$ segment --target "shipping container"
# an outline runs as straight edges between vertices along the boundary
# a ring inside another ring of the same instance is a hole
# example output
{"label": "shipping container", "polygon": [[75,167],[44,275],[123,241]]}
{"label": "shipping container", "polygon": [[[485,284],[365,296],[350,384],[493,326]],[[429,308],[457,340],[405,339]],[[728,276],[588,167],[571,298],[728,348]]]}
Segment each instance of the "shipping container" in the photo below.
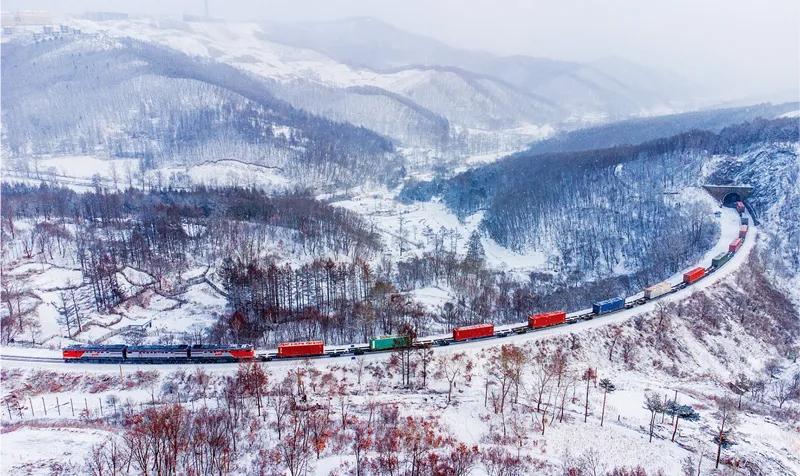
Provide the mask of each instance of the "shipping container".
{"label": "shipping container", "polygon": [[653,299],[668,293],[672,291],[672,286],[669,282],[665,281],[645,288],[645,299]]}
{"label": "shipping container", "polygon": [[743,225],[749,225],[749,220],[747,216],[742,216],[740,219],[740,223]]}
{"label": "shipping container", "polygon": [[382,336],[374,338],[370,340],[370,350],[386,350],[396,348],[408,347],[412,341],[408,336],[398,335],[394,335],[392,336]]}
{"label": "shipping container", "polygon": [[740,248],[742,243],[742,238],[738,238],[729,244],[729,253],[735,253]]}
{"label": "shipping container", "polygon": [[618,310],[624,308],[625,302],[624,297],[616,297],[601,301],[593,304],[593,312],[598,315]]}
{"label": "shipping container", "polygon": [[744,212],[745,210],[745,204],[741,201],[737,201],[736,204],[736,208],[737,210],[740,214]]}
{"label": "shipping container", "polygon": [[296,342],[280,343],[278,346],[278,357],[298,357],[322,355],[324,351],[324,341],[305,341],[303,342]]}
{"label": "shipping container", "polygon": [[691,284],[695,282],[701,278],[705,275],[705,268],[701,267],[697,267],[683,274],[683,282],[687,284]]}
{"label": "shipping container", "polygon": [[739,233],[739,237],[741,238],[745,238],[747,234],[748,230],[748,225],[741,225],[740,228]]}
{"label": "shipping container", "polygon": [[564,323],[566,320],[566,311],[551,311],[553,312],[548,312],[531,315],[528,319],[528,325],[532,328],[539,328]]}
{"label": "shipping container", "polygon": [[494,325],[490,323],[479,324],[468,326],[460,327],[453,329],[453,339],[457,341],[493,336],[494,332]]}
{"label": "shipping container", "polygon": [[712,264],[715,268],[719,268],[729,260],[731,256],[728,252],[723,252],[715,256],[712,260]]}

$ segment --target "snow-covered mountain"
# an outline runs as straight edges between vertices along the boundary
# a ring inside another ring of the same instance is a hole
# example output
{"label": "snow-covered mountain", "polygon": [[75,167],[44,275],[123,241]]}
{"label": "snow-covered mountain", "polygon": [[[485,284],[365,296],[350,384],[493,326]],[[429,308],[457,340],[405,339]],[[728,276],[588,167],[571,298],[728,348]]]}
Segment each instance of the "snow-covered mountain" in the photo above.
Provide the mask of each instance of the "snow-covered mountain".
{"label": "snow-covered mountain", "polygon": [[696,92],[695,87],[674,73],[645,67],[619,58],[611,57],[589,63],[570,62],[519,55],[502,57],[488,53],[455,48],[431,38],[406,32],[374,18],[358,17],[331,21],[268,25],[266,35],[274,41],[315,50],[349,65],[380,71],[401,71],[411,68],[449,66],[493,78],[517,90],[559,106],[561,111],[569,111],[565,117],[579,122],[594,117],[615,118],[673,110],[687,103]]}
{"label": "snow-covered mountain", "polygon": [[413,35],[372,19],[354,19],[317,24],[260,25],[252,23],[193,22],[164,19],[140,18],[113,21],[65,20],[67,24],[110,42],[128,38],[176,50],[199,61],[212,61],[229,65],[263,81],[271,93],[293,106],[332,120],[363,126],[391,139],[399,146],[433,149],[450,155],[484,153],[512,150],[543,136],[560,124],[571,124],[653,113],[685,106],[687,95],[679,79],[616,59],[589,64],[574,63],[518,56],[504,57],[452,48],[429,38]]}
{"label": "snow-covered mountain", "polygon": [[72,31],[42,37],[22,35],[4,43],[2,51],[3,151],[11,157],[51,155],[97,155],[106,157],[139,159],[142,169],[223,159],[231,159],[279,169],[302,185],[326,182],[333,185],[381,177],[383,171],[391,171],[399,167],[389,140],[367,129],[314,116],[275,97],[259,77],[213,59],[190,56],[180,51],[127,36]]}

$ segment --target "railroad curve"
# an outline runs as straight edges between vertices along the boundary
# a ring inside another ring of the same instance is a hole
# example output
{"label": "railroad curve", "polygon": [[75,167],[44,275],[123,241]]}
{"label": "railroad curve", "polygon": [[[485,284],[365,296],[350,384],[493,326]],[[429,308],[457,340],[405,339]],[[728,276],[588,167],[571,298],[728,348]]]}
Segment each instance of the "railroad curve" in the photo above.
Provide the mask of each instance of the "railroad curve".
{"label": "railroad curve", "polygon": [[[566,323],[538,329],[529,329],[527,322],[507,324],[495,326],[494,335],[485,338],[463,341],[454,341],[450,333],[418,337],[416,341],[421,344],[431,344],[435,350],[446,351],[454,346],[459,349],[488,347],[505,343],[515,343],[623,322],[635,316],[654,310],[657,303],[684,299],[693,293],[712,286],[740,268],[755,245],[758,231],[751,221],[747,236],[739,250],[723,265],[692,284],[683,286],[676,281],[684,270],[668,279],[674,286],[672,291],[655,299],[643,300],[643,291],[625,298],[626,307],[620,310],[600,315],[593,315],[590,308],[569,312]],[[63,359],[57,351],[47,352],[43,349],[7,348],[0,350],[0,361],[12,363],[45,364],[65,365]],[[271,364],[309,359],[353,358],[369,347],[367,343],[325,346],[325,352],[318,356],[287,358],[272,361]],[[723,214],[732,216],[723,218],[731,221],[727,229],[721,224],[720,237],[716,245],[703,256],[700,261],[688,269],[708,263],[714,255],[724,248],[738,230],[738,215],[733,210],[723,209]],[[148,366],[158,365],[179,366],[197,366],[196,362],[173,362],[161,364],[153,364],[126,362],[125,366]],[[258,349],[256,357],[266,361],[277,354],[276,349]],[[391,352],[395,349],[388,349],[384,351],[372,351],[364,353],[365,357]],[[91,367],[118,367],[116,363],[95,363]],[[236,366],[236,363],[216,363],[214,367]],[[86,368],[76,363],[66,364],[67,368]],[[737,226],[732,226],[734,218]]]}

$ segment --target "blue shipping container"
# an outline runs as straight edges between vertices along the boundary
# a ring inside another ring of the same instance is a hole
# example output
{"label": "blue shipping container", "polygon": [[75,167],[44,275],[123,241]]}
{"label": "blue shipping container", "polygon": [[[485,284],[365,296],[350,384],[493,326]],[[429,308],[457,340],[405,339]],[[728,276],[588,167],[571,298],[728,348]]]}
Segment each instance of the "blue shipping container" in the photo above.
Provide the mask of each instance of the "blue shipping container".
{"label": "blue shipping container", "polygon": [[625,303],[625,299],[622,297],[617,297],[594,303],[593,306],[593,312],[596,314],[602,314],[618,310],[624,308]]}

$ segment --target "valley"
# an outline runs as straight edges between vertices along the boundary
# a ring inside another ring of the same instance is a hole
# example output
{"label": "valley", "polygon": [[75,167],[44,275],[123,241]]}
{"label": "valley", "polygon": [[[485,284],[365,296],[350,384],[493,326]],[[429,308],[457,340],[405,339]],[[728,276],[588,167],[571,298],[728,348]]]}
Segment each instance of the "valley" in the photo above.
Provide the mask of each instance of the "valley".
{"label": "valley", "polygon": [[[613,55],[588,61],[474,51],[364,16],[289,22],[103,12],[47,16],[22,11],[3,16],[0,225],[2,248],[0,319],[2,474],[72,475],[184,474],[323,475],[729,475],[800,474],[800,291],[800,122],[800,97],[772,103],[718,96],[672,70],[641,64]],[[304,342],[325,349],[291,358],[280,353],[281,343]],[[486,337],[462,341],[452,330],[493,323]],[[540,328],[528,317],[562,309],[564,323]],[[748,186],[748,194],[715,198],[703,186]],[[368,348],[381,335],[400,343],[378,353]],[[659,283],[668,287],[663,298],[645,297],[644,289]],[[609,313],[593,304],[620,296]],[[70,363],[64,348],[77,349]]]}

